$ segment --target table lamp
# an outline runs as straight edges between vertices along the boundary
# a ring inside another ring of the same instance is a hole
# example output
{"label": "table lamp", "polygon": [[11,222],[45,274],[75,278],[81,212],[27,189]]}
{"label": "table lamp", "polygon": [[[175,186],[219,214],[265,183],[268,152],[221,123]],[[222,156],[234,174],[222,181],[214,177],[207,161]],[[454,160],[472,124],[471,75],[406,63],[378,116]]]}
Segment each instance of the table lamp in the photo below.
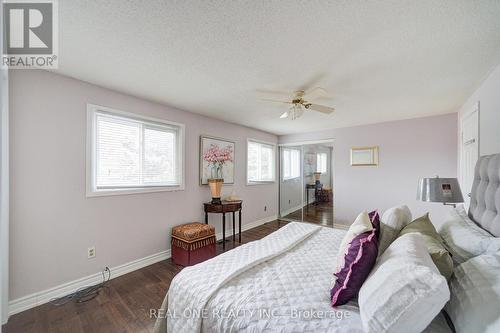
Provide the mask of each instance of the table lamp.
{"label": "table lamp", "polygon": [[428,202],[438,202],[456,207],[456,203],[460,203],[464,202],[461,190],[457,178],[441,178],[437,176],[434,178],[424,178],[420,179],[417,192],[417,200]]}

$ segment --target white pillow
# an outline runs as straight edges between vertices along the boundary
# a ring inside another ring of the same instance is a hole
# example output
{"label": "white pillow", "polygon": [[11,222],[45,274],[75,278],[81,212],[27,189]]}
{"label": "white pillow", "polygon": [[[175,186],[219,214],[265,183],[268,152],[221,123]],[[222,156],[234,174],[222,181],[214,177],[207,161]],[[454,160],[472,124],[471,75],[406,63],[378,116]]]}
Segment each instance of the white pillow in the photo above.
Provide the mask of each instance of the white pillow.
{"label": "white pillow", "polygon": [[365,232],[370,231],[374,228],[373,227],[368,214],[366,211],[359,214],[351,226],[350,226],[341,243],[338,251],[337,258],[336,268],[335,272],[338,272],[344,265],[344,256],[347,249],[349,245],[355,237]]}
{"label": "white pillow", "polygon": [[454,275],[450,281],[451,298],[445,309],[449,315],[453,322],[457,333],[466,333],[485,332],[492,333],[500,332],[500,253],[490,255],[481,255],[473,258],[463,263],[455,268]]}
{"label": "white pillow", "polygon": [[496,237],[492,237],[489,239],[483,239],[481,242],[481,246],[484,251],[484,254],[495,254],[500,251],[500,238]]}
{"label": "white pillow", "polygon": [[495,237],[494,237],[486,231],[482,229],[474,222],[469,218],[462,205],[450,211],[449,215],[445,223],[440,227],[439,232],[446,244],[446,246],[452,255],[452,259],[457,263],[462,263],[474,257],[485,253],[489,246],[490,242],[494,241]]}
{"label": "white pillow", "polygon": [[400,206],[391,208],[384,212],[381,218],[380,230],[379,243],[378,255],[380,256],[398,236],[402,228],[411,222],[412,218],[411,210],[405,205]]}
{"label": "white pillow", "polygon": [[381,256],[360,290],[358,300],[362,322],[366,332],[401,332],[410,333],[423,331],[439,313],[449,299],[450,294],[446,279],[440,273],[432,261],[422,236],[417,233],[410,233],[397,238]]}

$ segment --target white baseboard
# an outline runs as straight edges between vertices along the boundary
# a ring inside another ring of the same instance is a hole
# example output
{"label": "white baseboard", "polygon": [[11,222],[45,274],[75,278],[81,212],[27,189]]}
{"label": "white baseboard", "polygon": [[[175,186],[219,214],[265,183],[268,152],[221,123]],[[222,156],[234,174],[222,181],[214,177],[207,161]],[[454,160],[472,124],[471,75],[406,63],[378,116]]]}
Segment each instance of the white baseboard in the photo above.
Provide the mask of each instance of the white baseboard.
{"label": "white baseboard", "polygon": [[286,210],[281,213],[281,217],[284,217],[298,210],[303,208],[306,205],[302,204],[297,206],[287,209],[289,210]]}
{"label": "white baseboard", "polygon": [[[65,283],[55,287],[51,288],[16,299],[9,302],[9,316],[49,302],[54,299],[70,294],[81,288],[97,284],[102,282],[102,273],[99,272],[82,278]],[[112,279],[169,258],[171,257],[171,250],[170,249],[139,259],[114,267],[110,267]],[[277,219],[276,214],[253,222],[242,225],[242,231],[245,231]],[[231,228],[226,230],[226,237],[232,234],[232,222]],[[222,239],[222,232],[215,235],[218,240]]]}
{"label": "white baseboard", "polygon": [[[281,217],[284,217],[291,213],[292,213],[307,206],[307,204],[305,203],[298,205],[294,207],[288,209],[281,213]],[[309,206],[310,205],[314,203],[315,203],[315,199],[313,197],[312,201],[309,202]]]}
{"label": "white baseboard", "polygon": [[[29,309],[49,302],[54,299],[67,295],[81,288],[97,284],[103,281],[102,273],[99,272],[82,278],[65,283],[55,287],[51,288],[16,299],[9,302],[9,316]],[[128,273],[150,265],[160,261],[171,257],[171,250],[169,249],[164,251],[114,267],[110,268],[111,272],[111,278],[115,278]]]}

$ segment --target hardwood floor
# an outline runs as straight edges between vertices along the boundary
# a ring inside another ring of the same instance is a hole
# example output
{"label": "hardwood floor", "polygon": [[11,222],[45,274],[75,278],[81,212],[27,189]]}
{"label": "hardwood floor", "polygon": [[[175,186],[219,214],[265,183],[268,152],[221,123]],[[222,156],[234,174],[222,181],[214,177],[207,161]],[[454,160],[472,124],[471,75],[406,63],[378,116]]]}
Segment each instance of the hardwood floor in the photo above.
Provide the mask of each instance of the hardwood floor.
{"label": "hardwood floor", "polygon": [[320,203],[316,204],[312,203],[306,206],[302,209],[299,209],[285,216],[284,218],[299,221],[303,221],[328,226],[333,226],[334,224],[333,206],[331,202],[326,203]]}
{"label": "hardwood floor", "polygon": [[[7,324],[2,327],[2,332],[69,332],[73,333],[84,332],[152,332],[156,320],[150,318],[150,309],[156,309],[160,307],[172,279],[183,267],[175,264],[170,259],[151,265],[109,281],[107,285],[96,298],[87,302],[78,304],[72,302],[61,306],[55,306],[48,303],[15,315],[11,316]],[[257,240],[277,230],[289,222],[277,220],[246,231],[242,233],[242,243]],[[226,252],[240,244],[231,240],[226,242]],[[222,243],[217,243],[217,254],[222,253]]]}

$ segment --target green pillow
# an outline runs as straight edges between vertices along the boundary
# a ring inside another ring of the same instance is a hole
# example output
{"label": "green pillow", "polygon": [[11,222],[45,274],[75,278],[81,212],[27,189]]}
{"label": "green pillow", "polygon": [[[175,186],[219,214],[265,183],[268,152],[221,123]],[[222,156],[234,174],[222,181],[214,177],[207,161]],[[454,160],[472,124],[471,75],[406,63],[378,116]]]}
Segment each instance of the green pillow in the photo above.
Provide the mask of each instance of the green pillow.
{"label": "green pillow", "polygon": [[403,228],[400,233],[399,236],[410,233],[420,233],[423,237],[429,253],[434,263],[442,275],[448,280],[451,276],[453,272],[453,262],[450,254],[444,246],[443,240],[436,230],[429,218],[429,213],[427,213],[421,217],[416,219]]}

